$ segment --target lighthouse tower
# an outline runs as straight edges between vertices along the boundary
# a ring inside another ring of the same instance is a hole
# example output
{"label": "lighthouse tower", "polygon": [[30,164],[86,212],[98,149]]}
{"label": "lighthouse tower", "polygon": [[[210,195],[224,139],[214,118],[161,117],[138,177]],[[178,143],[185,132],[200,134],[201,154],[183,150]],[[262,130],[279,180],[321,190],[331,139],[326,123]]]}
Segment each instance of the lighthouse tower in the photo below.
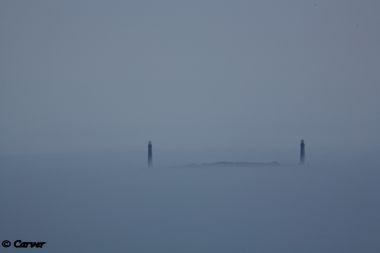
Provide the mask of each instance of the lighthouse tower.
{"label": "lighthouse tower", "polygon": [[305,160],[305,144],[303,139],[302,138],[300,145],[300,164],[304,164]]}
{"label": "lighthouse tower", "polygon": [[152,153],[152,145],[151,141],[149,141],[148,146],[148,167],[152,167],[152,158],[153,160]]}

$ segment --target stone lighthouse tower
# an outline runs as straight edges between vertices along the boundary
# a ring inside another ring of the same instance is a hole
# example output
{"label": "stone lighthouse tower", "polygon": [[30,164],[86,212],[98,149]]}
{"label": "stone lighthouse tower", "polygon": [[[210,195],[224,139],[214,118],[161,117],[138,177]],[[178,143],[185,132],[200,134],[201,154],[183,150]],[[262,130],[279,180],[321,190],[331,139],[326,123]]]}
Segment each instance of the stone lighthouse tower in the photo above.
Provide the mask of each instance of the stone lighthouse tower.
{"label": "stone lighthouse tower", "polygon": [[152,145],[151,141],[149,141],[148,146],[148,167],[152,167],[152,161],[153,157],[152,152]]}
{"label": "stone lighthouse tower", "polygon": [[303,139],[302,138],[300,145],[300,164],[304,164],[305,160],[305,144]]}

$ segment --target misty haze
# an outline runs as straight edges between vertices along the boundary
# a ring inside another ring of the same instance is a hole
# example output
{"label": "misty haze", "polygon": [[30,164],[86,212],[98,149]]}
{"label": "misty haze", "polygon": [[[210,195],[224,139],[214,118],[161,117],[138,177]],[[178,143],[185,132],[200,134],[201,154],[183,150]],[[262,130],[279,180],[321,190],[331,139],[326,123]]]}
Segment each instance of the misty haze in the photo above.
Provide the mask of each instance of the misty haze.
{"label": "misty haze", "polygon": [[215,1],[211,0],[177,1],[84,1],[5,1],[0,2],[0,234],[0,252],[20,252],[13,242],[46,242],[42,248],[29,250],[41,252],[277,252],[380,252],[380,247],[380,160],[380,99],[380,2],[372,0]]}

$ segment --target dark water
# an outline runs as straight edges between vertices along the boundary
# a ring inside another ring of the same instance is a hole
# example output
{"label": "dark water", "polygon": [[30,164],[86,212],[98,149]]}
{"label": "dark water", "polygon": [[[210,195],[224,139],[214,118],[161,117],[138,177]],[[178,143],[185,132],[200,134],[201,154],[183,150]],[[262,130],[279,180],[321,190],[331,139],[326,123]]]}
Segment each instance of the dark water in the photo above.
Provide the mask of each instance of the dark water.
{"label": "dark water", "polygon": [[[301,166],[270,166],[250,168],[242,167],[160,167],[148,168],[124,164],[122,159],[88,161],[88,157],[71,159],[54,157],[34,159],[30,157],[22,159],[2,159],[0,180],[1,214],[0,240],[47,241],[43,249],[26,251],[52,252],[265,252],[380,252],[380,225],[379,174],[377,166],[368,164],[329,165],[325,164]],[[19,252],[20,249],[8,248],[5,252]]]}

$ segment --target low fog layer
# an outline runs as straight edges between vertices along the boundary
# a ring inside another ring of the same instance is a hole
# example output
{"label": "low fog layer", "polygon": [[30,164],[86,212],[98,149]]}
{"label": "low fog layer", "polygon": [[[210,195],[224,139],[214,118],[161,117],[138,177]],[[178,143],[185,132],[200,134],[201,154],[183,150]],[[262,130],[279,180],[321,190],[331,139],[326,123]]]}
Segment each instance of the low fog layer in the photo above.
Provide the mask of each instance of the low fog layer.
{"label": "low fog layer", "polygon": [[[126,166],[121,159],[112,162],[96,157],[49,157],[42,158],[3,159],[0,182],[1,214],[1,240],[36,240],[48,242],[41,252],[181,252],[266,252],[270,253],[323,252],[378,252],[380,248],[380,202],[378,196],[380,190],[378,166],[372,164],[356,163],[335,165],[273,166],[251,168],[239,167],[155,167],[151,168]],[[6,252],[19,252],[9,247]]]}

